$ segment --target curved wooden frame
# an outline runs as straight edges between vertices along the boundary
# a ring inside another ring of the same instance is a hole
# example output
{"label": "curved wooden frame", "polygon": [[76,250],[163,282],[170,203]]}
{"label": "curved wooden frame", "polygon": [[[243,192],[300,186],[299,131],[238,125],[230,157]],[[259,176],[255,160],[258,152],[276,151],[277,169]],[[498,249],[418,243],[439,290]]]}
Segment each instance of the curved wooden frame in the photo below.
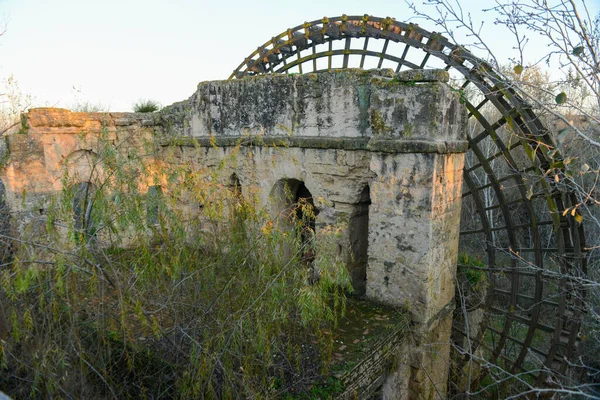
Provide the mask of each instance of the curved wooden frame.
{"label": "curved wooden frame", "polygon": [[[333,69],[333,59],[342,57],[342,68],[348,68],[350,55],[360,55],[359,68],[363,68],[367,57],[378,59],[378,69],[387,60],[396,64],[396,70],[426,68],[432,56],[442,61],[451,74],[460,74],[465,82],[455,89],[461,91],[473,84],[484,99],[475,105],[463,98],[470,118],[474,118],[482,129],[476,134],[469,134],[470,154],[467,158],[477,160],[465,166],[463,199],[475,205],[480,222],[476,228],[461,225],[461,245],[475,237],[485,248],[487,261],[484,268],[473,265],[458,265],[463,269],[484,269],[491,284],[485,307],[486,311],[477,336],[471,340],[470,351],[456,351],[459,369],[466,364],[479,347],[489,365],[498,366],[508,373],[526,373],[520,378],[535,386],[547,384],[549,374],[565,379],[567,369],[575,358],[583,310],[584,290],[569,276],[580,277],[586,273],[583,227],[566,211],[578,204],[575,194],[568,191],[562,183],[569,180],[556,161],[561,161],[548,130],[511,85],[487,63],[439,34],[389,18],[344,15],[305,23],[281,33],[265,43],[247,57],[228,79],[237,79],[259,74],[288,73],[296,66],[299,73],[318,72],[317,59],[327,58],[327,70]],[[488,102],[498,110],[500,117],[497,121],[489,121],[480,110]],[[483,202],[482,193],[489,188],[496,196],[497,204],[490,205]],[[389,42],[405,44],[401,54],[388,54]],[[421,63],[408,61],[407,54],[414,49],[420,50]],[[382,51],[369,50],[369,40],[383,40]],[[505,189],[509,183],[516,187],[517,199],[509,200]],[[502,177],[492,165],[504,161],[508,174]],[[487,154],[480,148],[483,141],[497,148],[493,155]],[[464,335],[469,330],[464,326],[454,326],[455,334]],[[474,383],[484,378],[493,368],[485,367]],[[506,125],[511,134],[507,141],[499,132]],[[362,48],[352,48],[352,40],[364,39]],[[543,244],[541,231],[546,226],[552,227]],[[339,40],[344,42],[344,49],[334,49],[332,43]],[[518,206],[525,215],[515,216],[512,210]],[[477,176],[487,177],[485,184],[477,183]],[[502,235],[507,245],[499,245],[498,235]],[[522,232],[527,233],[529,240],[521,240]]]}

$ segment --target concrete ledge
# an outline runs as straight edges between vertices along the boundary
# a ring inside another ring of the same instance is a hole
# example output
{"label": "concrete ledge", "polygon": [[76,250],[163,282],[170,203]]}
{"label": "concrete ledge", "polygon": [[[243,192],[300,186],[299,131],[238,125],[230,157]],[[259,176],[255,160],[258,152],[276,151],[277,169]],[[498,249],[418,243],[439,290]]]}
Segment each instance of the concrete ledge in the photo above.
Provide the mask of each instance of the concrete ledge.
{"label": "concrete ledge", "polygon": [[181,137],[168,139],[161,142],[161,146],[208,147],[256,146],[275,147],[290,147],[322,149],[359,150],[388,153],[437,153],[441,154],[452,153],[464,153],[468,148],[468,142],[464,140],[434,141],[415,139],[387,139],[381,140],[370,138],[289,137],[285,138],[274,136],[254,136],[252,137],[221,137],[203,138]]}
{"label": "concrete ledge", "polygon": [[33,108],[23,115],[27,129],[36,128],[44,128],[47,130],[54,127],[60,134],[67,128],[79,128],[78,133],[83,129],[88,128],[97,128],[117,126],[121,127],[139,124],[145,126],[150,126],[154,125],[153,114],[149,113],[107,112],[75,112],[67,109],[59,108]]}
{"label": "concrete ledge", "polygon": [[412,140],[380,140],[372,139],[368,145],[368,150],[379,152],[396,153],[464,153],[468,148],[468,142],[464,140],[432,141],[420,140],[416,139]]}

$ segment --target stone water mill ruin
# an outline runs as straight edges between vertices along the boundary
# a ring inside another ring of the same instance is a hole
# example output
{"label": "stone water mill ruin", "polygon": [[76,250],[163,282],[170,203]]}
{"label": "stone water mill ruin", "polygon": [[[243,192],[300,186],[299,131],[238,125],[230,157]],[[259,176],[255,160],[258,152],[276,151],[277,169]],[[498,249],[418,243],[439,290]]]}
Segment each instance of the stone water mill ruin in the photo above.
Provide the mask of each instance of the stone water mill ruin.
{"label": "stone water mill ruin", "polygon": [[[95,162],[101,135],[119,147],[126,136],[130,147],[142,152],[149,141],[158,149],[147,161],[155,169],[170,162],[198,166],[197,174],[243,193],[254,193],[283,230],[291,207],[303,200],[315,208],[310,227],[314,234],[341,225],[334,245],[350,276],[355,293],[368,303],[381,305],[387,310],[401,310],[408,319],[391,319],[347,367],[334,375],[344,384],[337,398],[446,398],[512,374],[521,375],[522,385],[550,388],[575,377],[584,292],[568,278],[586,273],[583,227],[569,211],[578,201],[560,182],[566,178],[557,164],[551,135],[533,111],[488,64],[438,34],[388,18],[346,15],[309,22],[279,34],[250,54],[226,81],[201,82],[192,97],[155,113],[84,113],[48,108],[33,109],[23,116],[23,124],[4,138],[2,151],[3,233],[19,238],[25,222],[45,216],[45,199],[62,191],[65,172],[80,179],[78,185],[90,185],[90,177],[104,172]],[[175,183],[156,174],[154,181],[139,181],[140,192],[173,191]],[[194,199],[181,197],[178,206],[191,216],[201,213]],[[498,111],[496,119],[490,120],[480,110],[489,103]],[[463,94],[473,87],[479,95],[467,99]],[[469,119],[476,121],[474,130],[468,130]]]}

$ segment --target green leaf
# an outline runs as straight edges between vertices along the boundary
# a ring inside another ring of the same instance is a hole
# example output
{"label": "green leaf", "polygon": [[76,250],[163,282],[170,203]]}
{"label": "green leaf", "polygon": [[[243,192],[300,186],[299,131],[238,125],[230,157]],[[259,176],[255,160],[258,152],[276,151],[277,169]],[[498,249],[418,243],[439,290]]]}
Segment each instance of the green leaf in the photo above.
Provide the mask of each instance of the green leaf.
{"label": "green leaf", "polygon": [[522,65],[516,65],[513,69],[515,74],[519,75],[523,72],[523,68],[524,69]]}
{"label": "green leaf", "polygon": [[573,49],[572,54],[576,56],[581,56],[583,54],[584,50],[584,46],[578,46]]}
{"label": "green leaf", "polygon": [[565,165],[563,161],[562,160],[558,160],[556,161],[552,161],[550,165],[551,165],[552,168],[561,169],[565,168]]}
{"label": "green leaf", "polygon": [[562,104],[566,103],[567,99],[567,97],[566,93],[562,92],[556,96],[555,100],[557,104]]}
{"label": "green leaf", "polygon": [[531,161],[534,161],[535,159],[535,150],[530,146],[526,144],[523,146],[527,155]]}

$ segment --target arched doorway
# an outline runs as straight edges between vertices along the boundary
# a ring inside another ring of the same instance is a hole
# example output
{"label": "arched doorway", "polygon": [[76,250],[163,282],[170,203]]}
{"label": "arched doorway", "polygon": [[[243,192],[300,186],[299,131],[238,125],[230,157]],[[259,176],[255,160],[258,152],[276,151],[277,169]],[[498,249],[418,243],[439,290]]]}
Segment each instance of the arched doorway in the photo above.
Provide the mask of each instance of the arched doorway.
{"label": "arched doorway", "polygon": [[275,185],[272,192],[273,203],[278,217],[280,227],[290,229],[296,229],[301,240],[302,252],[302,258],[308,262],[312,262],[315,256],[314,241],[313,239],[316,231],[316,217],[320,211],[315,206],[313,196],[303,181],[295,179],[281,179]]}

